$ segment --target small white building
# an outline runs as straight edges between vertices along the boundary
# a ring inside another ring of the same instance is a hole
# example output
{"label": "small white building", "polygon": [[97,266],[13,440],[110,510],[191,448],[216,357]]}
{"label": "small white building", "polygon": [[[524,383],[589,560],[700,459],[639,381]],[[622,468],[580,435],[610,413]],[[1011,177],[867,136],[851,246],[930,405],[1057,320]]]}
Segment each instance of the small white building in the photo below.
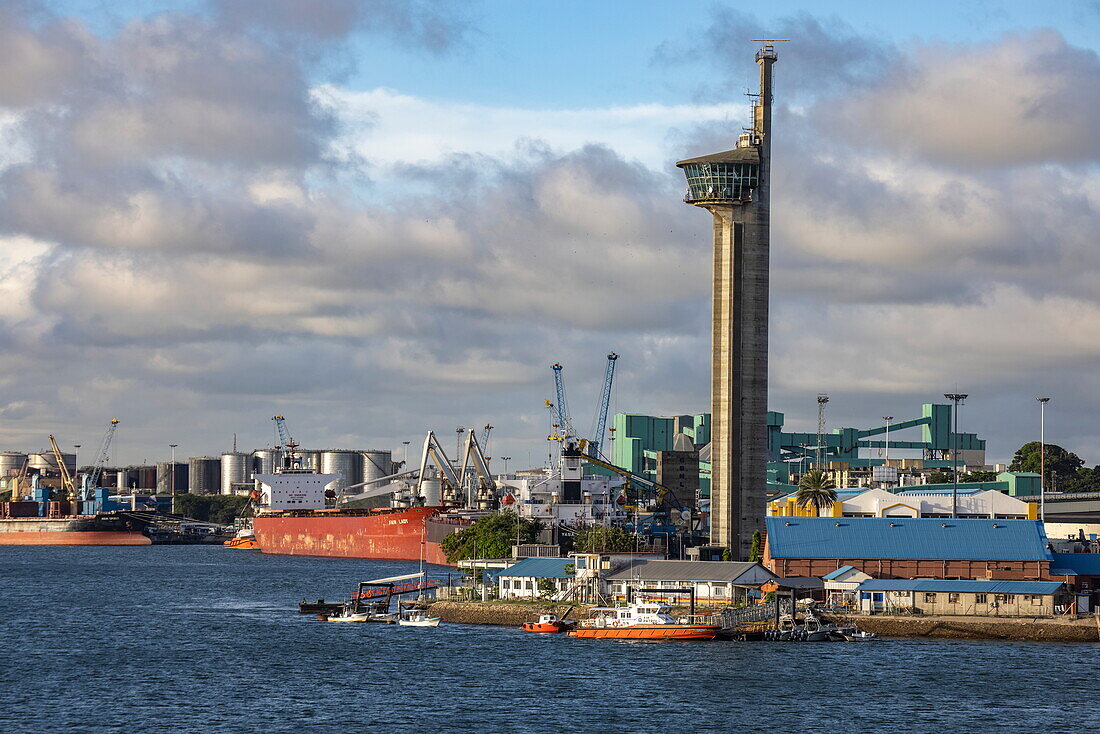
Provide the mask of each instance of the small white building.
{"label": "small white building", "polygon": [[[908,518],[952,516],[952,496],[950,491],[913,489],[895,493],[878,488],[863,490],[842,489],[837,491],[838,497],[834,507],[825,511],[823,516],[864,517],[899,517]],[[1018,519],[1034,519],[1034,509],[1025,501],[996,490],[961,489],[957,495],[957,516],[961,518]],[[802,508],[795,505],[794,494],[789,494],[769,502],[766,513],[770,516],[785,516],[789,515],[814,516],[818,514],[813,508]]]}
{"label": "small white building", "polygon": [[[531,557],[523,560],[496,574],[499,599],[537,598],[547,596],[554,596],[567,592],[574,583],[576,566],[573,558],[545,558]],[[552,588],[548,591],[542,590],[547,586]]]}
{"label": "small white building", "polygon": [[856,591],[861,583],[871,579],[870,575],[850,565],[845,565],[822,577],[826,600],[827,604],[834,607],[852,608],[856,606],[857,596]]}

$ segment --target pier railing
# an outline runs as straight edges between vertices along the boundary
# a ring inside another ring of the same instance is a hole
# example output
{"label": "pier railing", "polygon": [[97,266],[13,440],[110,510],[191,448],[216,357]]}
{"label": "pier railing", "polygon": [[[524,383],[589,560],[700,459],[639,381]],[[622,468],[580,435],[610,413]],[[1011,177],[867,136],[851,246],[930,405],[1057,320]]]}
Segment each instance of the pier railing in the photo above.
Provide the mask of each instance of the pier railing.
{"label": "pier railing", "polygon": [[[741,626],[758,624],[773,621],[780,615],[792,613],[791,603],[789,599],[782,599],[777,602],[776,600],[756,605],[738,608],[729,608],[712,615],[713,623],[724,629],[729,629]],[[781,605],[777,613],[777,603]]]}

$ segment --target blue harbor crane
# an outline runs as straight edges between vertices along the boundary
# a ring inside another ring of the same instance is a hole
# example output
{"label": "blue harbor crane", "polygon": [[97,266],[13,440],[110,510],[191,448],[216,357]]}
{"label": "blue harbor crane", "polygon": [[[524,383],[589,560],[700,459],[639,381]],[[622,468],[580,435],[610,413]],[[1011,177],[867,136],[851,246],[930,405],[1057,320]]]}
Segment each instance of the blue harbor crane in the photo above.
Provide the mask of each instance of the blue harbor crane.
{"label": "blue harbor crane", "polygon": [[83,499],[92,500],[92,490],[98,487],[105,466],[108,460],[108,452],[118,425],[120,421],[116,419],[112,419],[109,424],[104,435],[91,475],[85,475],[85,482],[82,488]]}
{"label": "blue harbor crane", "polygon": [[555,363],[552,367],[554,378],[556,397],[556,401],[553,405],[557,429],[555,432],[557,440],[568,441],[576,439],[576,433],[572,426],[570,414],[567,405],[566,394],[563,376],[563,366],[559,363]]}
{"label": "blue harbor crane", "polygon": [[608,354],[601,397],[596,409],[596,413],[594,417],[594,425],[590,434],[588,447],[590,456],[601,456],[600,447],[606,432],[607,420],[611,399],[615,367],[618,355],[613,352]]}
{"label": "blue harbor crane", "polygon": [[285,449],[285,460],[287,468],[298,468],[300,461],[296,451],[298,445],[291,436],[287,427],[285,417],[281,415],[276,415],[271,419],[274,421],[278,436],[278,444],[274,449]]}

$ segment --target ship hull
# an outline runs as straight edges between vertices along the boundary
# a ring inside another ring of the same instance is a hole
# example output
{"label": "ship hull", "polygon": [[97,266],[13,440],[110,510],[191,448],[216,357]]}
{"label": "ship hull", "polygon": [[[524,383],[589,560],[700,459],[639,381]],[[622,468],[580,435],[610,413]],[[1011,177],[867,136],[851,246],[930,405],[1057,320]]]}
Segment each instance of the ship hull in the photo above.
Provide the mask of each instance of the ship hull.
{"label": "ship hull", "polygon": [[110,546],[146,546],[151,544],[151,540],[139,530],[131,529],[102,529],[94,516],[84,517],[56,518],[24,518],[0,520],[0,546],[65,545]]}
{"label": "ship hull", "polygon": [[717,627],[706,625],[662,625],[658,624],[650,625],[641,624],[620,628],[578,628],[568,632],[569,637],[586,638],[648,640],[713,640],[719,631]]}
{"label": "ship hull", "polygon": [[422,556],[427,563],[446,565],[447,561],[438,541],[427,537],[425,521],[439,512],[437,507],[420,507],[387,512],[365,513],[352,511],[322,512],[311,514],[283,514],[261,515],[253,519],[253,530],[262,553],[285,555],[394,560],[419,560]]}

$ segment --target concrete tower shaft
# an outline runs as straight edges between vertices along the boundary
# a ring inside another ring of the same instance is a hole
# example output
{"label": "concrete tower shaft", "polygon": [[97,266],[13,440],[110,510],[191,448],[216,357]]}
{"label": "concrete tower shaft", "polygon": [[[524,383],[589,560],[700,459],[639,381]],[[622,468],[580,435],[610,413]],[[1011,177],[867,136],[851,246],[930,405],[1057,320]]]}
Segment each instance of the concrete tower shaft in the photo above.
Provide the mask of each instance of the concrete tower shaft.
{"label": "concrete tower shaft", "polygon": [[752,534],[763,526],[766,490],[770,220],[769,202],[772,66],[778,57],[770,43],[758,51],[756,59],[760,67],[760,91],[754,106],[752,132],[741,136],[736,149],[679,162],[686,175],[689,187],[685,202],[710,210],[713,218],[714,252],[712,319],[711,542],[729,547],[735,558],[749,558]]}

